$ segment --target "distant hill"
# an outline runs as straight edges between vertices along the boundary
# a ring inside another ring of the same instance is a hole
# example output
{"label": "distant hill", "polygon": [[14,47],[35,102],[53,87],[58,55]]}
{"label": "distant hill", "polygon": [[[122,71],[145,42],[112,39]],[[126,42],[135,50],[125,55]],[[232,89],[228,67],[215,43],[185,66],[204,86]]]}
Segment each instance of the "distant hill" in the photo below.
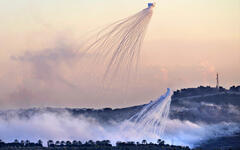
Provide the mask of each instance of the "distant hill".
{"label": "distant hill", "polygon": [[[221,87],[218,89],[209,86],[205,87],[201,86],[197,88],[190,88],[178,90],[173,92],[171,105],[170,112],[170,118],[174,119],[187,120],[194,122],[198,122],[215,123],[223,121],[240,122],[240,86],[233,86],[228,90]],[[83,115],[87,117],[92,117],[98,120],[103,123],[107,123],[113,120],[118,122],[129,118],[141,109],[145,105],[139,105],[137,106],[133,106],[131,107],[114,109],[110,108],[97,109],[83,108],[50,108],[52,107],[42,108],[20,109],[16,110],[0,111],[0,117],[6,119],[11,118],[17,115],[18,117],[23,118],[29,118],[35,115],[48,112],[51,113],[60,113],[67,112],[76,117]]]}
{"label": "distant hill", "polygon": [[174,91],[174,93],[172,96],[172,101],[171,105],[170,118],[176,118],[182,120],[188,120],[194,122],[198,122],[215,123],[224,121],[227,122],[240,122],[240,86],[233,86],[228,90],[221,87],[218,89],[210,87],[205,87],[201,86],[197,88],[191,88]]}

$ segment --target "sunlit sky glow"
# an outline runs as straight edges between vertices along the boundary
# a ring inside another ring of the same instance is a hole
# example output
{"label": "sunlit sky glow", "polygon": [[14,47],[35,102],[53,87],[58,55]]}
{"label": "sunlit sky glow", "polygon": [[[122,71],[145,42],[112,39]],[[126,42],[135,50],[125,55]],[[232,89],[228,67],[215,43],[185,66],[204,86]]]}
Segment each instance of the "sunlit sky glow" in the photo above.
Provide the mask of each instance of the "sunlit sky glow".
{"label": "sunlit sky glow", "polygon": [[[0,109],[4,109],[24,107],[43,107],[48,106],[71,107],[92,107],[96,108],[107,107],[121,107],[145,103],[161,95],[168,87],[174,90],[182,88],[195,87],[201,85],[205,85],[215,86],[215,80],[216,72],[220,73],[220,84],[227,88],[232,85],[240,85],[240,0],[162,0],[156,1],[153,17],[150,23],[143,47],[139,77],[138,81],[133,81],[125,92],[116,80],[113,87],[101,93],[99,84],[89,77],[87,72],[83,73],[82,65],[76,57],[66,61],[58,60],[50,60],[44,56],[49,54],[49,50],[57,50],[62,47],[65,50],[78,48],[84,34],[93,29],[97,28],[133,14],[145,8],[148,1],[132,0],[120,0],[118,1],[108,0],[7,0],[0,0],[0,7]],[[26,51],[37,57],[25,60],[16,58],[24,56]],[[39,64],[38,59],[43,57],[51,64]],[[64,56],[60,59],[69,59]]]}

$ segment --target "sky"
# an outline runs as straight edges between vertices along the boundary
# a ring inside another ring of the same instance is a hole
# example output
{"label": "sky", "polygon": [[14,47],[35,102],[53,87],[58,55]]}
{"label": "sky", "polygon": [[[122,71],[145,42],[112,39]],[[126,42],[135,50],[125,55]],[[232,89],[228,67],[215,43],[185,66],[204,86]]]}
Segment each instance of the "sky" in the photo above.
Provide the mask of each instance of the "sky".
{"label": "sky", "polygon": [[[1,21],[0,28],[0,109],[26,108],[33,107],[89,107],[93,108],[114,107],[124,107],[146,103],[157,98],[169,88],[173,90],[190,87],[205,86],[216,86],[216,73],[219,73],[221,87],[228,88],[233,85],[240,85],[240,0],[162,0],[156,1],[156,6],[142,47],[140,71],[136,78],[131,78],[126,87],[121,80],[113,80],[108,87],[103,87],[96,76],[101,68],[101,64],[96,66],[80,61],[79,55],[76,51],[84,40],[84,36],[90,31],[111,23],[120,19],[125,18],[144,9],[150,1],[136,0],[123,0],[119,1],[113,0],[29,0],[0,0],[0,17]],[[86,56],[86,60],[91,59]]]}

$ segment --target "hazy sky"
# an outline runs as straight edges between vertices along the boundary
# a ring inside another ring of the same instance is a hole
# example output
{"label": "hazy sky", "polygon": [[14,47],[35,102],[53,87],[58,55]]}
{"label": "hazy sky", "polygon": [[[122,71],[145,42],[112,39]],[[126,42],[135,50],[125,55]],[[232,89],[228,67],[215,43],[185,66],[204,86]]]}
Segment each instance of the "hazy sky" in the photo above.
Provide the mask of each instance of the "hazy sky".
{"label": "hazy sky", "polygon": [[0,109],[4,109],[24,107],[43,107],[47,106],[76,107],[121,107],[145,103],[161,95],[167,88],[176,89],[206,85],[215,86],[216,71],[220,73],[220,84],[227,88],[232,85],[240,85],[240,0],[159,0],[153,14],[143,46],[140,70],[137,79],[129,83],[127,88],[122,86],[121,81],[114,80],[108,88],[104,89],[94,76],[100,66],[90,66],[81,62],[75,51],[83,40],[83,35],[89,31],[133,14],[145,8],[148,1],[138,0],[25,0],[0,0],[0,7]]}

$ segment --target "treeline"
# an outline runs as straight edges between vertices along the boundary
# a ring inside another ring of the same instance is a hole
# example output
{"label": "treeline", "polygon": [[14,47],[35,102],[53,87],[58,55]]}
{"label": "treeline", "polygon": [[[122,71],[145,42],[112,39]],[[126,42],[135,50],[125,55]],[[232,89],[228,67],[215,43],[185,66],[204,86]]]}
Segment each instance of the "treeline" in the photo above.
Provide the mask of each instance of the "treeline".
{"label": "treeline", "polygon": [[6,143],[1,140],[0,141],[0,149],[3,150],[33,150],[31,149],[38,150],[190,150],[190,148],[188,147],[182,146],[178,146],[166,144],[163,140],[159,139],[156,143],[149,143],[145,140],[144,139],[141,143],[139,142],[131,142],[133,141],[127,142],[118,142],[113,146],[109,140],[97,141],[95,142],[91,140],[88,141],[83,143],[80,141],[75,141],[77,140],[71,141],[57,141],[49,140],[47,143],[47,147],[43,147],[43,143],[40,139],[37,143],[31,142],[28,140],[24,141],[20,141],[16,140],[15,141],[10,143]]}
{"label": "treeline", "polygon": [[182,88],[184,89],[174,91],[172,98],[178,98],[192,96],[208,94],[213,94],[219,92],[240,92],[240,86],[232,86],[228,89],[226,89],[220,86],[219,88],[207,86],[206,87],[202,86],[200,86],[196,88]]}
{"label": "treeline", "polygon": [[0,149],[3,148],[16,148],[31,147],[43,147],[43,142],[40,140],[39,139],[37,143],[31,142],[29,140],[23,141],[25,140],[21,140],[20,143],[17,139],[15,140],[13,141],[15,142],[6,143],[0,139]]}

